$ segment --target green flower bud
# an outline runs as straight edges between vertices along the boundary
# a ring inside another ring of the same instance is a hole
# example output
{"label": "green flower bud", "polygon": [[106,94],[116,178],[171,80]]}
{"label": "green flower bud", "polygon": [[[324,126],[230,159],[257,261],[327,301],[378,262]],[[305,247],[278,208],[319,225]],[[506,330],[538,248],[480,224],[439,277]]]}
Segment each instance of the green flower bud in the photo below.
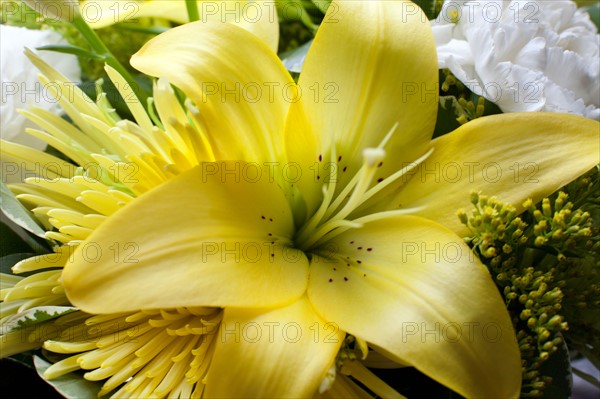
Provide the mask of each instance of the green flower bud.
{"label": "green flower bud", "polygon": [[462,224],[467,225],[468,225],[468,218],[466,213],[464,209],[459,209],[461,210],[457,211],[457,215]]}

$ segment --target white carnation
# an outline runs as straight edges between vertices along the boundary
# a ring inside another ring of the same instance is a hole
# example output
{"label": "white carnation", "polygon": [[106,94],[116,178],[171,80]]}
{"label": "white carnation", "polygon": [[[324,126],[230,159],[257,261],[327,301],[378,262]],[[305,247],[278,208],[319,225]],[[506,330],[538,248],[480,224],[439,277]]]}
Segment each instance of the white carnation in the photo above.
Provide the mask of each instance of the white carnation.
{"label": "white carnation", "polygon": [[600,87],[599,83],[600,65],[600,35],[586,12],[579,10],[574,2],[553,0],[539,1],[450,1],[446,0],[438,17],[431,22],[438,52],[439,67],[448,69],[472,91],[497,104],[503,112],[543,111],[574,113],[600,121]]}
{"label": "white carnation", "polygon": [[[42,85],[38,80],[37,76],[39,72],[31,63],[23,53],[25,47],[32,49],[48,45],[67,44],[66,40],[56,32],[48,30],[32,30],[24,28],[4,25],[0,25],[0,62],[1,86],[0,121],[0,135],[3,139],[16,142],[40,149],[45,148],[45,143],[25,133],[25,129],[37,126],[16,111],[32,105],[57,113],[61,110],[58,103]],[[76,82],[80,79],[81,71],[77,58],[71,55],[48,51],[38,51],[38,55],[72,81]]]}

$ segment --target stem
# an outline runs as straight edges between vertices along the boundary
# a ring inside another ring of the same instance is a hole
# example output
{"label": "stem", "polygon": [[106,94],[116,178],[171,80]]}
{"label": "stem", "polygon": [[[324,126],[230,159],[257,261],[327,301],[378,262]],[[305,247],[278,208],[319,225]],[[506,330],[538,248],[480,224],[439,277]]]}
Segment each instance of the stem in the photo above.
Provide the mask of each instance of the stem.
{"label": "stem", "polygon": [[189,20],[189,22],[199,21],[199,16],[198,5],[196,0],[187,0],[185,1]]}
{"label": "stem", "polygon": [[116,58],[110,51],[95,32],[80,15],[77,15],[71,23],[79,31],[95,53],[102,57],[108,65],[115,69],[127,82],[130,86],[142,104],[145,104],[148,96],[135,81],[127,70]]}

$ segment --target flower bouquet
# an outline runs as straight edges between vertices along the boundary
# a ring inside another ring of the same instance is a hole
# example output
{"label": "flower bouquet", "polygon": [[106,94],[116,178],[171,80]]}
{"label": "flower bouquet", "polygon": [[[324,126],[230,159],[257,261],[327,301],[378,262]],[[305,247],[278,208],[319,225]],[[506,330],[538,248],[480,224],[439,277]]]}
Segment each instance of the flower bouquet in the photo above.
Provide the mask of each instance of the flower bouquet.
{"label": "flower bouquet", "polygon": [[[397,398],[436,397],[498,398],[571,396],[573,374],[599,387],[595,374],[572,367],[578,357],[600,366],[600,180],[600,108],[598,6],[565,1],[353,1],[349,0],[211,1],[32,1],[2,3],[2,50],[8,47],[11,55],[2,57],[2,245],[0,298],[1,356],[30,366],[64,397],[160,398],[241,397]],[[44,42],[14,46],[27,33]]]}

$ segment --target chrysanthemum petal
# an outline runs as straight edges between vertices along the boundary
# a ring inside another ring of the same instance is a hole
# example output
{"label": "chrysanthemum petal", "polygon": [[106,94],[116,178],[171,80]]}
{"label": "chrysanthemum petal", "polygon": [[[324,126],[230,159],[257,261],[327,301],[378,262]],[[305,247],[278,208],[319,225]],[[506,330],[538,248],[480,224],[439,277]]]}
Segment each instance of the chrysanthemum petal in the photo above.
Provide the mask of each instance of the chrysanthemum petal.
{"label": "chrysanthemum petal", "polygon": [[[291,212],[286,199],[277,184],[269,181],[268,171],[246,163],[225,162],[203,164],[143,195],[113,215],[94,232],[74,253],[73,260],[65,266],[63,277],[68,298],[78,307],[90,313],[114,313],[147,308],[166,308],[188,306],[235,306],[258,307],[284,305],[301,296],[307,286],[308,262],[304,254],[290,247],[293,225]],[[261,173],[260,179],[251,173]]]}
{"label": "chrysanthemum petal", "polygon": [[[362,162],[362,149],[380,145],[397,121],[399,126],[384,149],[394,156],[383,164],[380,172],[383,178],[399,169],[403,163],[413,161],[425,152],[433,131],[437,107],[437,87],[438,73],[434,40],[427,19],[415,4],[407,1],[334,1],[329,8],[308,54],[299,81],[301,100],[298,107],[292,107],[289,111],[299,115],[290,115],[286,136],[290,158],[296,162],[309,162],[313,164],[322,158],[326,163],[318,166],[325,175],[332,162],[339,169],[342,185],[356,173]],[[297,144],[312,141],[318,144],[310,149],[317,152],[308,155],[306,148]],[[330,159],[329,149],[334,140],[337,148],[336,159]],[[299,118],[307,118],[306,126],[297,122]],[[305,139],[306,135],[313,135],[314,139]],[[310,204],[309,209],[315,208],[315,204]],[[306,175],[313,176],[309,170]]]}
{"label": "chrysanthemum petal", "polygon": [[317,390],[327,371],[332,365],[344,338],[344,334],[335,323],[328,323],[316,314],[308,300],[304,297],[288,306],[274,309],[259,310],[235,308],[226,308],[209,374],[205,393],[208,398],[302,398],[311,397]]}
{"label": "chrysanthemum petal", "polygon": [[63,177],[72,177],[75,172],[76,166],[71,163],[54,156],[27,146],[3,140],[0,140],[0,153],[2,156],[2,161],[6,162],[3,167],[3,175],[10,176],[12,173],[14,179],[20,181],[33,174],[46,178],[51,179]]}
{"label": "chrysanthemum petal", "polygon": [[530,197],[535,203],[584,173],[600,162],[600,123],[589,119],[572,115],[553,113],[514,113],[476,119],[462,126],[458,129],[433,141],[434,153],[418,168],[411,172],[413,176],[388,208],[419,208],[414,213],[436,221],[460,234],[469,234],[465,226],[461,225],[456,215],[456,210],[469,206],[469,193],[473,190],[496,196],[503,202],[514,205],[519,212],[523,210],[522,203]]}
{"label": "chrysanthemum petal", "polygon": [[[199,110],[198,121],[210,141],[217,159],[241,159],[249,161],[281,160],[283,154],[282,133],[284,121],[289,105],[288,91],[293,90],[295,84],[273,51],[263,42],[237,26],[212,22],[195,22],[172,29],[150,41],[130,59],[132,65],[148,75],[167,78],[169,82],[183,90]],[[248,60],[241,63],[239,59]]]}
{"label": "chrysanthemum petal", "polygon": [[473,256],[469,248],[454,233],[426,219],[412,216],[398,216],[370,223],[361,228],[348,231],[328,243],[312,261],[308,295],[317,312],[323,317],[336,322],[340,328],[381,348],[401,361],[412,365],[434,379],[467,397],[518,397],[521,380],[521,370],[519,352],[513,328],[503,302],[486,269]]}

